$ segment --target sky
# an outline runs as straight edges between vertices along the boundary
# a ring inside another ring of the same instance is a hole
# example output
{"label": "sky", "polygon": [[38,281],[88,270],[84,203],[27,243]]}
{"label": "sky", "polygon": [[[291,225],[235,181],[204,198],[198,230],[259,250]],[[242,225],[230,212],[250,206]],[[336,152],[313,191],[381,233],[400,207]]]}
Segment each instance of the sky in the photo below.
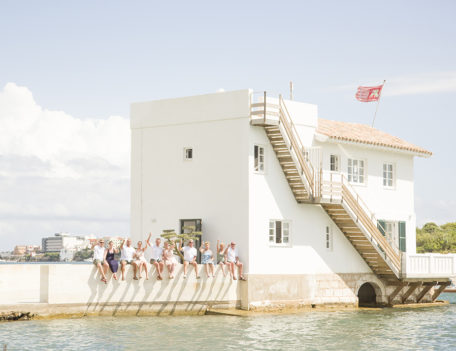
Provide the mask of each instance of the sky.
{"label": "sky", "polygon": [[294,81],[294,100],[317,104],[321,118],[371,124],[376,104],[357,102],[354,97],[357,86],[386,82],[376,121],[376,127],[432,151],[434,155],[428,159],[417,158],[415,164],[415,201],[418,226],[432,220],[440,224],[456,220],[456,189],[453,184],[455,170],[456,90],[456,2],[452,1],[195,1],[44,1],[0,0],[0,250],[11,250],[16,244],[39,244],[42,237],[58,232],[69,232],[74,234],[129,235],[129,106],[132,102],[248,88],[287,94],[289,81]]}

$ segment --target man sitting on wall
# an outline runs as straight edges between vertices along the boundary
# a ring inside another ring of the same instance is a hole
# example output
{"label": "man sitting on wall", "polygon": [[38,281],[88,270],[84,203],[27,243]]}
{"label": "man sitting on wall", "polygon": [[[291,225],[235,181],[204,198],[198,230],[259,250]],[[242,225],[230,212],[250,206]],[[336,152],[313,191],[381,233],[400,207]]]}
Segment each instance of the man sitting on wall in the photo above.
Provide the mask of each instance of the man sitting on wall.
{"label": "man sitting on wall", "polygon": [[183,278],[185,279],[187,276],[188,265],[191,264],[195,269],[196,278],[199,279],[200,277],[198,274],[198,266],[196,260],[197,255],[197,251],[195,247],[194,246],[194,242],[191,238],[188,242],[187,246],[182,247],[182,243],[181,241],[179,250],[183,253],[184,259],[184,274]]}
{"label": "man sitting on wall", "polygon": [[152,255],[150,261],[151,264],[154,265],[157,271],[157,278],[158,280],[162,280],[162,274],[161,276],[164,267],[163,258],[163,249],[164,248],[160,247],[161,241],[161,239],[160,238],[156,238],[154,246],[150,244],[150,239],[152,234],[150,233],[148,238],[147,241],[148,245],[150,246],[152,251]]}
{"label": "man sitting on wall", "polygon": [[106,274],[109,267],[107,262],[104,257],[105,253],[104,240],[101,239],[96,245],[92,243],[92,249],[94,250],[93,261],[94,264],[97,268],[101,276],[101,281],[105,283],[106,285],[107,281],[105,274]]}
{"label": "man sitting on wall", "polygon": [[246,280],[243,275],[243,265],[240,261],[238,255],[235,242],[231,242],[231,243],[226,252],[227,254],[227,263],[231,276],[233,280],[236,280],[235,271],[234,273],[235,268],[233,267],[237,266],[238,268],[239,279],[244,281]]}
{"label": "man sitting on wall", "polygon": [[[126,239],[128,240],[123,240],[121,246],[120,245],[121,251],[121,268],[122,280],[125,280],[125,268],[127,264],[131,264],[133,266],[134,272],[134,276],[136,276],[137,266],[133,258],[135,253],[135,249],[131,246],[131,242],[132,242],[130,238]],[[126,242],[126,245],[123,244]]]}

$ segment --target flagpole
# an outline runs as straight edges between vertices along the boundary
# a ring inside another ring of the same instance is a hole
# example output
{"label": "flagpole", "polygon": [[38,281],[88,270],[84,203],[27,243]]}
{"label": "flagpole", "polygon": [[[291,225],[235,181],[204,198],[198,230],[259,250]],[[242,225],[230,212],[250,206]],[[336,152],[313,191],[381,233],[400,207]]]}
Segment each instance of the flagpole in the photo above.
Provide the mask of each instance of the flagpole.
{"label": "flagpole", "polygon": [[383,82],[381,91],[379,97],[377,101],[377,104],[373,119],[372,123],[372,127],[374,127],[374,123],[376,118],[376,116],[378,109],[380,101],[381,93],[383,90],[384,85],[386,81],[385,79],[384,82]]}

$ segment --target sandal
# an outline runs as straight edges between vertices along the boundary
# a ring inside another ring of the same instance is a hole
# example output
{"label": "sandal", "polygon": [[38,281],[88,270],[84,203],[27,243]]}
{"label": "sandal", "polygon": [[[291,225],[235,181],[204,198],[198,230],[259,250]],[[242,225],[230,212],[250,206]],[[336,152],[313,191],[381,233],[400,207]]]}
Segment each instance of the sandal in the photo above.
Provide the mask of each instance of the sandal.
{"label": "sandal", "polygon": [[107,284],[107,280],[104,278],[102,278],[101,281],[105,283],[106,284]]}
{"label": "sandal", "polygon": [[243,276],[242,275],[239,279],[242,281],[246,281],[245,277]]}
{"label": "sandal", "polygon": [[133,277],[134,280],[138,280],[138,278],[137,277]]}

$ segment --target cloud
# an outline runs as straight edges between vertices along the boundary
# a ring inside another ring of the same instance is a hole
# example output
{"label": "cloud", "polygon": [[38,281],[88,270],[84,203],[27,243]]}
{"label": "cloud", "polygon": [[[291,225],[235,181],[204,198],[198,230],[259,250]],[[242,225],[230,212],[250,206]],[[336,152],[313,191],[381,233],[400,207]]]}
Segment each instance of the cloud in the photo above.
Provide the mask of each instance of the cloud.
{"label": "cloud", "polygon": [[[382,94],[384,96],[399,96],[408,95],[431,94],[439,93],[456,92],[456,71],[448,71],[444,72],[438,72],[399,76],[387,78],[386,81],[385,88]],[[359,85],[368,86],[381,84],[383,79],[366,79],[355,84],[354,83],[335,87],[335,90],[348,91],[355,92]]]}
{"label": "cloud", "polygon": [[94,233],[96,229],[101,234],[128,234],[129,203],[130,128],[128,119],[120,116],[112,116],[105,119],[82,119],[76,118],[62,111],[54,111],[43,108],[36,103],[30,90],[9,82],[0,93],[0,249],[10,249],[17,244],[38,243],[41,237],[50,235],[61,230],[77,234]]}

